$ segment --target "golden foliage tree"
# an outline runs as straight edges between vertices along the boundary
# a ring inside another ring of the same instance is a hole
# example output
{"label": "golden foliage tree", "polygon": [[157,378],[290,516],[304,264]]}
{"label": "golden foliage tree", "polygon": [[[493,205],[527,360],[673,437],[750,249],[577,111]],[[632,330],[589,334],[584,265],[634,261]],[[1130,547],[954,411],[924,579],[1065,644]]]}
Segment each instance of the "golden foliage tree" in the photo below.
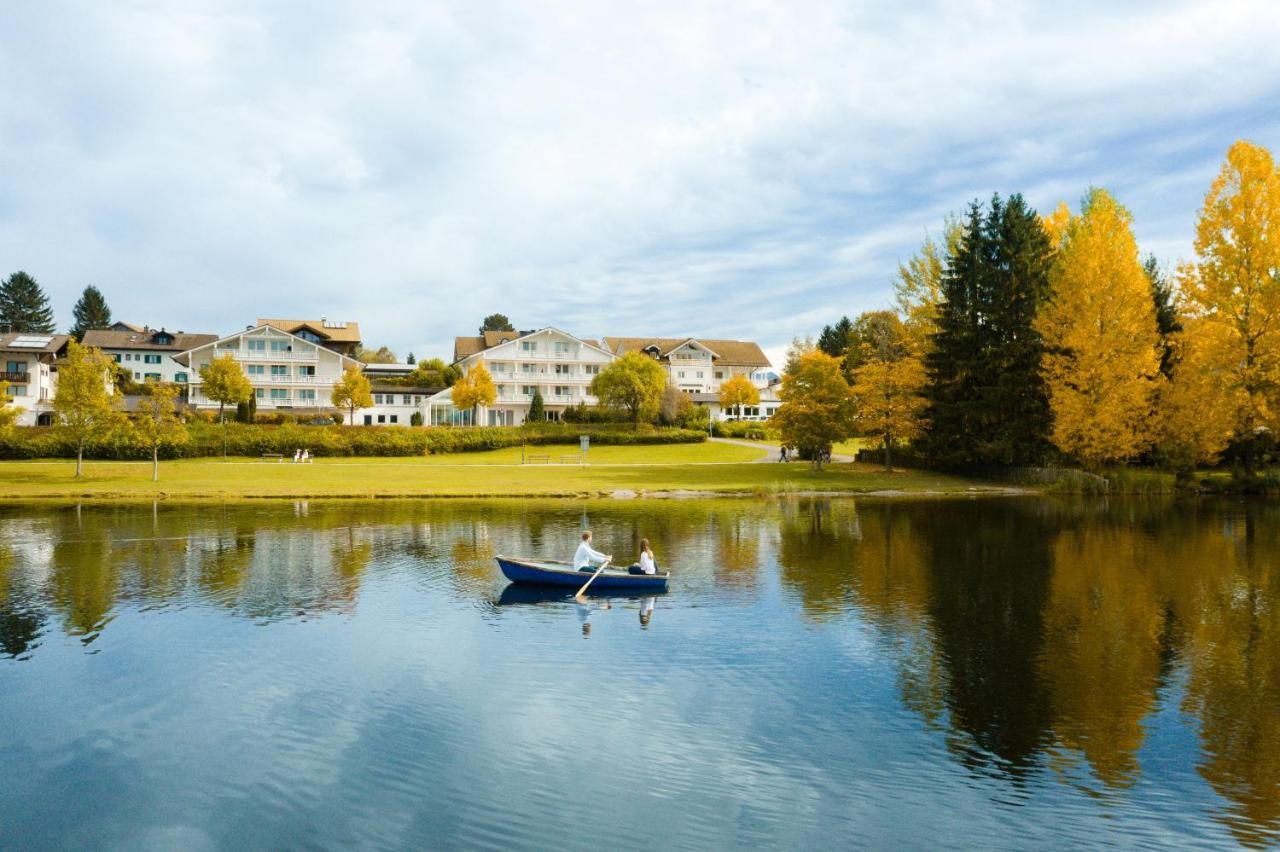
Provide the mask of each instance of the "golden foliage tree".
{"label": "golden foliage tree", "polygon": [[831,444],[852,436],[854,425],[854,404],[850,389],[841,369],[841,361],[818,350],[811,350],[796,357],[793,369],[784,376],[779,396],[783,401],[772,421],[779,427],[784,445],[796,447],[801,455],[812,460],[820,468],[822,455],[830,450]]}
{"label": "golden foliage tree", "polygon": [[947,257],[959,241],[962,229],[959,220],[949,216],[944,225],[944,239],[941,245],[930,237],[926,237],[919,251],[905,262],[899,264],[892,280],[895,297],[895,306],[917,351],[926,352],[931,348],[931,335],[936,332],[939,307],[942,301],[942,279]]}
{"label": "golden foliage tree", "polygon": [[213,359],[210,363],[200,368],[199,372],[201,377],[203,391],[206,397],[219,403],[219,420],[225,424],[224,413],[226,404],[234,405],[248,401],[253,393],[253,388],[240,365],[230,352]]}
{"label": "golden foliage tree", "polygon": [[12,430],[18,416],[23,409],[12,404],[12,398],[8,395],[7,390],[9,383],[5,381],[0,381],[0,437],[4,436]]}
{"label": "golden foliage tree", "polygon": [[855,370],[852,392],[856,405],[855,427],[857,434],[876,439],[884,451],[884,466],[886,471],[892,470],[891,453],[895,442],[914,439],[924,433],[923,415],[928,403],[922,394],[928,379],[922,361],[913,354],[897,360],[871,359]]}
{"label": "golden foliage tree", "polygon": [[1211,338],[1223,335],[1226,330],[1221,324],[1210,323],[1201,318],[1187,320],[1182,331],[1172,337],[1172,377],[1160,389],[1156,438],[1158,451],[1163,463],[1178,471],[1180,475],[1189,475],[1196,465],[1213,463],[1229,442],[1237,421],[1236,413],[1241,409],[1244,393],[1240,388],[1232,388],[1224,366],[1217,361],[1224,344]]}
{"label": "golden foliage tree", "polygon": [[1197,259],[1182,282],[1188,314],[1206,323],[1204,341],[1213,348],[1205,353],[1235,396],[1236,436],[1249,439],[1261,427],[1277,428],[1277,395],[1280,390],[1280,173],[1267,149],[1242,140],[1234,143],[1208,193],[1196,229],[1195,248]]}
{"label": "golden foliage tree", "polygon": [[138,414],[133,423],[133,432],[139,443],[150,450],[153,464],[153,482],[158,480],[158,456],[161,446],[172,446],[186,443],[189,436],[184,424],[176,409],[175,401],[180,391],[177,385],[167,383],[154,385],[149,395],[144,395],[139,402]]}
{"label": "golden foliage tree", "polygon": [[358,367],[353,366],[345,370],[343,376],[334,386],[331,396],[331,402],[335,407],[348,409],[349,415],[349,425],[354,425],[354,411],[358,408],[371,407],[373,403],[370,383],[368,379]]}
{"label": "golden foliage tree", "polygon": [[1051,273],[1052,296],[1037,315],[1036,326],[1047,346],[1042,361],[1053,417],[1052,440],[1059,449],[1091,467],[1132,458],[1149,447],[1153,438],[1153,410],[1159,382],[1160,349],[1150,283],[1141,265],[1128,211],[1103,189],[1093,189],[1085,199],[1079,216],[1071,217],[1062,205],[1044,224],[1058,245]]}
{"label": "golden foliage tree", "polygon": [[68,342],[67,355],[58,363],[58,382],[53,405],[64,427],[77,446],[76,477],[81,477],[84,450],[88,444],[107,438],[123,423],[119,398],[111,392],[112,359],[99,349],[83,346],[73,339]]}
{"label": "golden foliage tree", "polygon": [[476,365],[454,383],[451,392],[452,403],[458,410],[472,410],[472,425],[477,425],[478,406],[491,406],[497,397],[497,390],[491,375],[482,363]]}
{"label": "golden foliage tree", "polygon": [[719,392],[719,401],[722,410],[736,409],[737,417],[741,417],[743,406],[753,406],[759,404],[760,398],[758,390],[744,374],[737,374],[722,383]]}

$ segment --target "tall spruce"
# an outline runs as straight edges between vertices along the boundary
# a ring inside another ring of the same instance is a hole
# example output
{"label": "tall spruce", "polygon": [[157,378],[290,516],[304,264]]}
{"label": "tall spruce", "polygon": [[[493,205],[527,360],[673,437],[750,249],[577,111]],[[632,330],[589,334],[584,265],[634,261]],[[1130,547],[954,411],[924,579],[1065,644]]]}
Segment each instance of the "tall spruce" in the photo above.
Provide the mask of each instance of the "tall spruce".
{"label": "tall spruce", "polygon": [[1150,283],[1156,318],[1157,331],[1161,341],[1160,371],[1167,379],[1172,377],[1174,355],[1173,350],[1175,336],[1184,329],[1180,321],[1172,283],[1163,273],[1154,254],[1150,254],[1143,260],[1143,269]]}
{"label": "tall spruce", "polygon": [[34,278],[22,271],[16,271],[0,285],[0,332],[6,331],[45,334],[55,333],[54,315],[48,298]]}
{"label": "tall spruce", "polygon": [[850,335],[853,331],[854,325],[847,316],[843,316],[833,325],[824,326],[817,340],[817,347],[826,354],[836,358],[843,358],[848,347]]}
{"label": "tall spruce", "polygon": [[958,240],[950,252],[943,278],[937,331],[932,337],[934,349],[926,358],[929,430],[923,443],[933,458],[950,465],[994,464],[1007,465],[1040,463],[1048,455],[1051,415],[1040,366],[1043,343],[1033,324],[1039,306],[1047,296],[1051,246],[1037,215],[1016,193],[1006,202],[994,195],[986,212],[976,201],[971,205]]}
{"label": "tall spruce", "polygon": [[112,323],[112,315],[104,296],[96,286],[88,285],[73,309],[74,324],[69,332],[78,342],[82,342],[85,332],[97,329],[108,329]]}

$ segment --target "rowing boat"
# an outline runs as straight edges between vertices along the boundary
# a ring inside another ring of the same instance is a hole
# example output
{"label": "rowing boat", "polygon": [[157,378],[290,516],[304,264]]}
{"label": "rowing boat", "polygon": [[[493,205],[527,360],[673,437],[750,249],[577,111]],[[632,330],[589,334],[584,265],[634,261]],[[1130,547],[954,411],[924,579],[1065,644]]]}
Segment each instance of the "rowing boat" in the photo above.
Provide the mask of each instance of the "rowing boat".
{"label": "rowing boat", "polygon": [[[495,559],[502,573],[512,582],[581,587],[595,573],[595,569],[589,572],[577,570],[569,563],[552,560],[542,560],[519,557],[506,557],[499,555]],[[669,576],[669,572],[650,575],[629,573],[626,569],[604,568],[590,588],[625,589],[643,589],[658,590],[665,589]]]}

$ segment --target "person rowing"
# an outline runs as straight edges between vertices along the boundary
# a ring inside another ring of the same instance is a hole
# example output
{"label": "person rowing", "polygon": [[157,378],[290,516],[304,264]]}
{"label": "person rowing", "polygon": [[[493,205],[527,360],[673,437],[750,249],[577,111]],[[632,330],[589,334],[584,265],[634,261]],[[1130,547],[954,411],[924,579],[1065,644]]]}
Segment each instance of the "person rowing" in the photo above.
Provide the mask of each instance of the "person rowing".
{"label": "person rowing", "polygon": [[592,532],[588,530],[582,533],[581,540],[574,557],[573,564],[575,570],[593,572],[596,566],[601,566],[612,560],[612,556],[601,553],[591,548]]}

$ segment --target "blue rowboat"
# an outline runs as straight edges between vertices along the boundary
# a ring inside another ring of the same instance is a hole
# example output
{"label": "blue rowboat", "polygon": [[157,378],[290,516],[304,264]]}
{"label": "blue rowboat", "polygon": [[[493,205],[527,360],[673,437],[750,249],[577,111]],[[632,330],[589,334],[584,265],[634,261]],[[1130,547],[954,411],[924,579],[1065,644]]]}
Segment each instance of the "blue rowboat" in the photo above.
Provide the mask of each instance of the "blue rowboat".
{"label": "blue rowboat", "polygon": [[[591,572],[575,570],[572,564],[558,561],[498,556],[494,557],[503,574],[513,582],[547,585],[581,587],[595,573]],[[606,568],[595,580],[588,591],[599,589],[661,590],[666,588],[670,572],[651,575],[631,574],[625,569]]]}

